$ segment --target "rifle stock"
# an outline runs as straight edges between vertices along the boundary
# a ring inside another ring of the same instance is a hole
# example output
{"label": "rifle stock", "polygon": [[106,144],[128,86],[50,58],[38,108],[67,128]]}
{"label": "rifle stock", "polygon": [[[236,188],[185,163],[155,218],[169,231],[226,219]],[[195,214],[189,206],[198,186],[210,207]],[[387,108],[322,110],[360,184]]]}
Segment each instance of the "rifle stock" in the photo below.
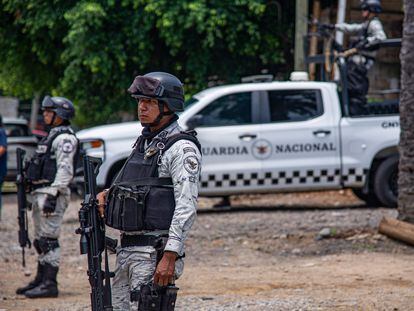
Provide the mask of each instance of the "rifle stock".
{"label": "rifle stock", "polygon": [[[96,177],[99,171],[99,168],[102,163],[101,159],[84,155],[83,160],[85,189],[84,200],[79,211],[79,218],[80,226],[75,232],[80,235],[80,254],[87,254],[88,262],[88,275],[91,288],[91,299],[92,311],[99,311],[103,310],[108,311],[112,310],[112,301],[110,283],[110,276],[108,264],[108,258],[105,245],[105,224],[103,220],[99,215],[97,208],[97,202],[96,197],[97,193],[96,186]],[[105,271],[102,270],[102,254],[105,250]]]}
{"label": "rifle stock", "polygon": [[18,235],[19,243],[22,249],[22,264],[25,268],[25,247],[31,247],[31,242],[29,238],[28,229],[27,211],[26,188],[26,184],[24,172],[24,168],[23,161],[24,163],[25,150],[18,148],[16,149],[17,161],[17,174],[16,183],[17,187],[18,209],[18,222],[19,228]]}

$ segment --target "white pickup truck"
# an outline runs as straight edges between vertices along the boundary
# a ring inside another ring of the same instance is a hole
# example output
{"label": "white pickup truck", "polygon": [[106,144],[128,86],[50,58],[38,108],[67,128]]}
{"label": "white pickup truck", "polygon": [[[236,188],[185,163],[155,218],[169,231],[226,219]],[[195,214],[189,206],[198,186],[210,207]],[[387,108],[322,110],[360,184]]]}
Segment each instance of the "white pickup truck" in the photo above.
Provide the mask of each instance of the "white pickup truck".
{"label": "white pickup truck", "polygon": [[[184,112],[180,114],[179,122],[184,129],[196,129],[202,148],[203,157],[200,196],[224,196],[248,193],[263,193],[351,188],[357,196],[364,200],[371,206],[396,206],[397,194],[398,153],[397,148],[400,130],[398,113],[353,117],[346,116],[343,111],[349,111],[342,106],[336,83],[327,82],[290,81],[280,82],[246,83],[209,88],[193,96]],[[94,127],[80,131],[77,135],[84,142],[89,154],[102,157],[104,161],[97,179],[98,186],[107,188],[131,151],[132,145],[142,130],[138,121]]]}

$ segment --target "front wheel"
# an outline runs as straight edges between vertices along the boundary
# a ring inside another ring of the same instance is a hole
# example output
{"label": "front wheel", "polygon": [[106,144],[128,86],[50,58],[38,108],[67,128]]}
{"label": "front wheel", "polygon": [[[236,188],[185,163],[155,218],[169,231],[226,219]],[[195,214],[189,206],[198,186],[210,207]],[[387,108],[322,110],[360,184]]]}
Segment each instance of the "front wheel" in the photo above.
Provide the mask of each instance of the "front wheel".
{"label": "front wheel", "polygon": [[397,207],[398,193],[398,168],[399,156],[395,155],[390,157],[386,159],[379,165],[375,174],[374,181],[374,191],[376,195],[382,204],[387,207]]}

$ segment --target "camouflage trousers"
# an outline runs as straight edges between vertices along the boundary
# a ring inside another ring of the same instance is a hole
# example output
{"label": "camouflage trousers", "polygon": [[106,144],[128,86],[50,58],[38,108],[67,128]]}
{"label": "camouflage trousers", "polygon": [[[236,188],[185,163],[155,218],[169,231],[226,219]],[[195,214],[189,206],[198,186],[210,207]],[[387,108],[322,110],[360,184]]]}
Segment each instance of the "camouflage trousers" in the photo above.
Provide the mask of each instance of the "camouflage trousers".
{"label": "camouflage trousers", "polygon": [[[58,239],[60,234],[60,229],[64,214],[69,204],[70,198],[70,190],[64,191],[60,191],[57,200],[55,212],[48,215],[43,214],[43,208],[47,194],[39,192],[40,189],[33,193],[29,199],[32,204],[32,214],[34,229],[34,239],[47,238]],[[58,247],[46,253],[39,254],[38,261],[42,264],[47,263],[55,267],[58,267],[60,262],[60,247]]]}
{"label": "camouflage trousers", "polygon": [[[115,276],[112,285],[112,299],[114,310],[125,310],[138,311],[138,301],[131,301],[131,293],[139,290],[141,286],[147,284],[153,280],[156,266],[156,251],[152,246],[141,247],[127,247],[123,248],[119,247],[117,251],[117,255],[115,271]],[[175,264],[175,279],[178,279],[181,275],[183,271],[184,263],[182,259],[178,259]]]}

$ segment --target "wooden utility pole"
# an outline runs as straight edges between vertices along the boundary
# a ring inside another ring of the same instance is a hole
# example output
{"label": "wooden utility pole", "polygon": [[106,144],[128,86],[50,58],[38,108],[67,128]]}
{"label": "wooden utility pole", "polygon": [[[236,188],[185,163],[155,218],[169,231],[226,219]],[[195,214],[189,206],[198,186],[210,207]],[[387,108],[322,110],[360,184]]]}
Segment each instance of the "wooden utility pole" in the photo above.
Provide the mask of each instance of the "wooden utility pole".
{"label": "wooden utility pole", "polygon": [[[320,0],[314,0],[313,5],[313,11],[312,15],[313,19],[319,21],[320,17],[321,8],[320,4]],[[312,56],[317,54],[317,48],[318,38],[314,36],[311,39],[310,46],[309,55]],[[316,64],[312,63],[310,64],[309,65],[309,74],[310,80],[315,80],[315,78]],[[317,30],[317,26],[316,24],[312,24],[311,30],[314,34]]]}
{"label": "wooden utility pole", "polygon": [[308,28],[308,0],[296,0],[295,33],[295,39],[294,62],[295,62],[294,67],[295,71],[301,71],[305,70],[304,55],[303,36],[307,34]]}
{"label": "wooden utility pole", "polygon": [[40,102],[40,94],[38,93],[37,92],[32,100],[31,110],[30,123],[30,128],[31,130],[35,129],[37,122],[39,108]]}

